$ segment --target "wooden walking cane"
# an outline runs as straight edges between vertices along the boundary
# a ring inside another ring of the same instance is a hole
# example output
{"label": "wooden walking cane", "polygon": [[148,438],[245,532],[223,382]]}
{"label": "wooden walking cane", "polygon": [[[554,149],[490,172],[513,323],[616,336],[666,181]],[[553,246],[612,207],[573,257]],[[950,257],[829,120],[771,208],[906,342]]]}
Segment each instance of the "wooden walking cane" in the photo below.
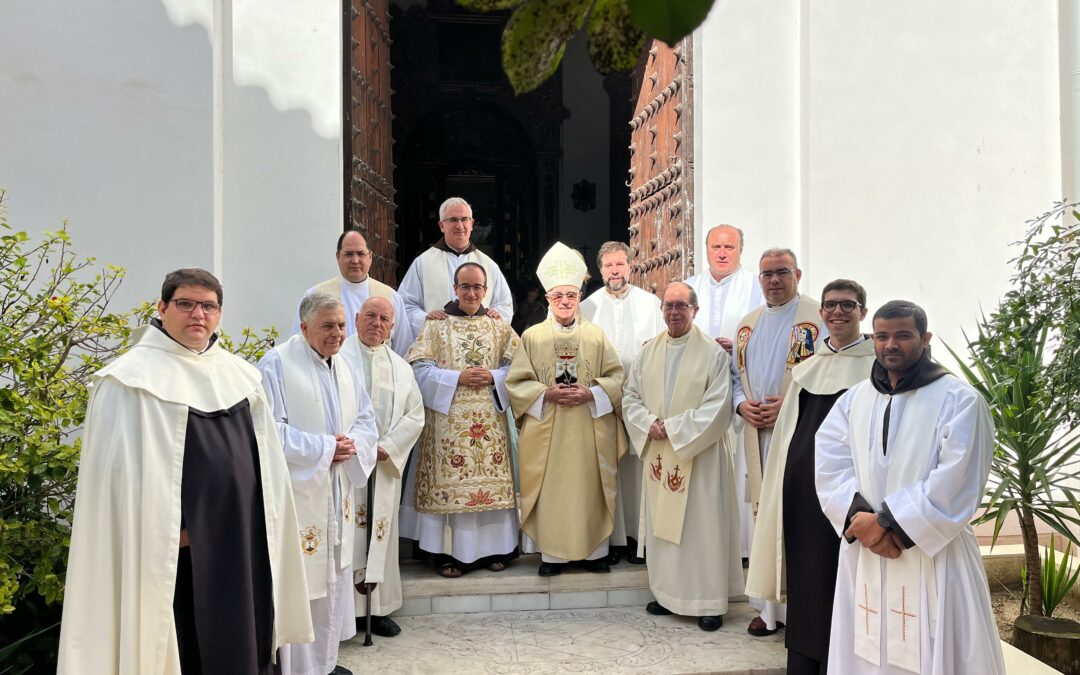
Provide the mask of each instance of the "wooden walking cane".
{"label": "wooden walking cane", "polygon": [[366,546],[367,558],[365,569],[365,612],[366,626],[363,646],[372,646],[372,627],[371,598],[375,584],[366,582],[370,568],[370,548],[374,516],[373,511],[374,503],[375,480],[378,467],[378,462],[372,470],[367,482],[366,504],[367,508]]}

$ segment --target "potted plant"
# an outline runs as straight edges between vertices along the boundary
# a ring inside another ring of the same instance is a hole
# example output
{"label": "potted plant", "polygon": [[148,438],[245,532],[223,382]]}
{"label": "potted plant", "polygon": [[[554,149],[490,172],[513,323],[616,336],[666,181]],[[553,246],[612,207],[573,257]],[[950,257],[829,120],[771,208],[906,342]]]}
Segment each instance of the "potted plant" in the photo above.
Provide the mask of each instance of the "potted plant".
{"label": "potted plant", "polygon": [[[1080,204],[1061,203],[1029,223],[1026,238],[1017,243],[1022,252],[1012,262],[1016,269],[1012,285],[993,313],[980,319],[976,338],[968,343],[969,366],[950,349],[964,376],[988,401],[996,431],[996,446],[983,513],[975,523],[994,522],[994,543],[1008,515],[1014,512],[1019,521],[1024,549],[1025,592],[1021,604],[1021,615],[1014,624],[1013,644],[1055,667],[1080,668],[1080,624],[1062,619],[1050,619],[1044,601],[1044,581],[1036,523],[1040,522],[1074,545],[1080,542],[1070,526],[1080,526],[1080,504],[1076,492],[1080,470],[1080,339],[1080,215],[1072,209]],[[1047,635],[1065,635],[1064,640],[1047,640]]]}

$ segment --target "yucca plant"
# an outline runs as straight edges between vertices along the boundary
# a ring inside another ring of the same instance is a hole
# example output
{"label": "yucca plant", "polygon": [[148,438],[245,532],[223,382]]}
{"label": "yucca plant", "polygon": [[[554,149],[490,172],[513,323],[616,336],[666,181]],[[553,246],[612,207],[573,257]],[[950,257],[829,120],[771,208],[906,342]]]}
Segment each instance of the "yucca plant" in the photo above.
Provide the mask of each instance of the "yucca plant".
{"label": "yucca plant", "polygon": [[[996,445],[983,513],[975,523],[994,522],[994,544],[1009,513],[1017,513],[1024,547],[1027,592],[1020,613],[1047,615],[1036,521],[1041,522],[1072,544],[1080,544],[1069,525],[1080,525],[1080,503],[1074,490],[1080,475],[1080,436],[1077,432],[1080,415],[1080,226],[1074,204],[1062,203],[1030,223],[1020,256],[1013,260],[1017,270],[1011,288],[991,315],[980,319],[976,338],[968,343],[969,366],[950,348],[965,378],[988,401],[996,432]],[[1060,222],[1071,214],[1068,224]]]}

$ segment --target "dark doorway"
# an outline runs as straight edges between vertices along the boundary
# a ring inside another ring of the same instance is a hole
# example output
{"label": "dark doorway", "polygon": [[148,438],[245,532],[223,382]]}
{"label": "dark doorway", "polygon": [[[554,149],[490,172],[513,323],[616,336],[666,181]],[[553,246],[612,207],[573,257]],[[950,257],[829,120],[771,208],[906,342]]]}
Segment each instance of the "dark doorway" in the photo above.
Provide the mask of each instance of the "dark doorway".
{"label": "dark doorway", "polygon": [[473,242],[498,263],[509,281],[532,279],[537,258],[558,237],[562,148],[560,127],[569,114],[562,104],[562,75],[557,74],[536,92],[516,97],[501,68],[499,45],[507,13],[477,14],[461,10],[450,0],[428,0],[427,4],[391,5],[392,102],[399,266],[402,270],[439,238],[437,206],[448,196],[461,196],[472,204],[475,220]]}

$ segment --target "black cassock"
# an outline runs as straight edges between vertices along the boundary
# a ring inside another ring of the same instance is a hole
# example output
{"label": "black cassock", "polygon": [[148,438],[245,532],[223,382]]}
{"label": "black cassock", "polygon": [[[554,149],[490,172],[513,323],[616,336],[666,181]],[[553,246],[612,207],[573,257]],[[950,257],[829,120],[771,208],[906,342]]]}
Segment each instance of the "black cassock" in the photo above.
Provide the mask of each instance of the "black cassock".
{"label": "black cassock", "polygon": [[268,553],[258,450],[249,404],[246,399],[226,410],[207,412],[189,409],[181,489],[182,527],[188,530],[189,547],[180,548],[174,604],[174,613],[182,670],[185,675],[238,673],[267,674],[280,671],[270,662],[273,628],[272,580]]}
{"label": "black cassock", "polygon": [[785,644],[788,649],[818,662],[827,662],[833,603],[839,552],[839,537],[821,510],[815,486],[815,434],[837,400],[846,390],[827,395],[815,395],[804,389],[799,394],[799,415],[789,446],[783,484],[783,523],[788,605]]}

